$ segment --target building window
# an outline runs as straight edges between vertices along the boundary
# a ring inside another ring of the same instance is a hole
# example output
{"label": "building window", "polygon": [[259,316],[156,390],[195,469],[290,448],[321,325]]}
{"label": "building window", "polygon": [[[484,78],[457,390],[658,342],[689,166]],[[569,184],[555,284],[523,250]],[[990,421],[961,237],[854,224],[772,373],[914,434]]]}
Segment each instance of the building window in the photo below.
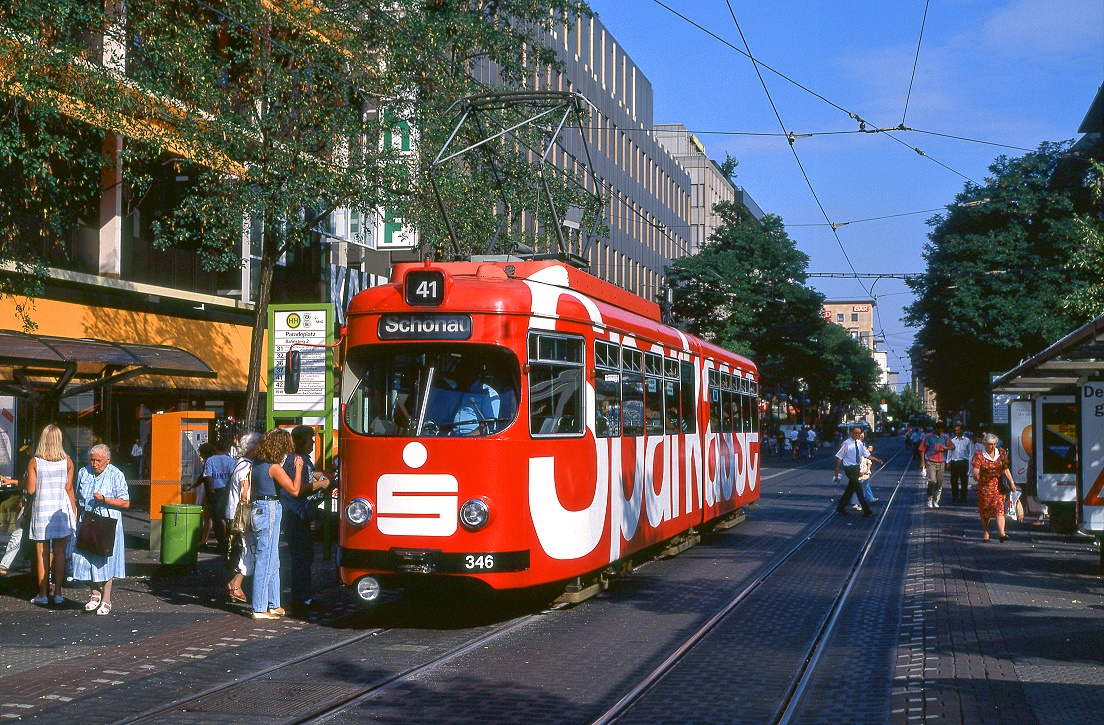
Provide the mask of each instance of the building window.
{"label": "building window", "polygon": [[858,322],[860,316],[856,313],[852,313],[851,317],[851,321],[854,322]]}
{"label": "building window", "polygon": [[842,313],[838,313],[837,316],[837,322],[839,323],[843,323],[844,321],[844,314]]}

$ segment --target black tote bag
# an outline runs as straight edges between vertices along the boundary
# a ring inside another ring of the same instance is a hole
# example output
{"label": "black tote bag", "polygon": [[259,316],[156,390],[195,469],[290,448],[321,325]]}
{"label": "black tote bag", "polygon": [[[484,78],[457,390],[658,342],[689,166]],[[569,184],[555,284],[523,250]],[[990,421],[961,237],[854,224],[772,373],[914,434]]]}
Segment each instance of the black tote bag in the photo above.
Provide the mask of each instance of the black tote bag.
{"label": "black tote bag", "polygon": [[111,556],[114,550],[117,524],[115,520],[109,516],[99,514],[94,510],[88,510],[82,517],[77,536],[76,548],[84,553],[102,556]]}

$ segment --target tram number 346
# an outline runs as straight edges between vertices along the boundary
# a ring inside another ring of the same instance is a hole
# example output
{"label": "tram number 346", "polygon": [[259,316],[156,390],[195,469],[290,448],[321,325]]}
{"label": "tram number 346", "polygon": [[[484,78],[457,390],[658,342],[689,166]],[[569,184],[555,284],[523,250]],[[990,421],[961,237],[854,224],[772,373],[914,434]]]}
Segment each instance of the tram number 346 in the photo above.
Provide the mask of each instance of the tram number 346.
{"label": "tram number 346", "polygon": [[478,569],[483,570],[493,569],[494,565],[494,559],[493,555],[467,555],[464,560],[465,569],[472,570]]}

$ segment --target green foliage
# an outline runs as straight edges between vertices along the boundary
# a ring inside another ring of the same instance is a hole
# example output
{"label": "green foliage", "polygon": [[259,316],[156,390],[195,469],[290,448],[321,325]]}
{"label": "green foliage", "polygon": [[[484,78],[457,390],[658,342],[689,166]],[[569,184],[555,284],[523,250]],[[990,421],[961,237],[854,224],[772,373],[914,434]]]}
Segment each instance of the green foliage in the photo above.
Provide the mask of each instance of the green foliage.
{"label": "green foliage", "polygon": [[895,423],[899,425],[908,421],[909,417],[923,412],[922,403],[917,393],[911,387],[907,387],[899,394],[887,386],[883,386],[876,391],[871,403],[872,407],[879,405],[881,400],[885,400],[887,404],[887,415],[891,417]]}
{"label": "green foliage", "polygon": [[867,401],[876,385],[878,369],[872,355],[841,327],[826,322],[821,315],[823,297],[805,284],[808,258],[787,235],[780,217],[768,215],[760,223],[740,204],[724,202],[714,207],[723,222],[707,244],[696,255],[683,259],[668,269],[667,282],[674,298],[672,312],[688,331],[755,360],[760,370],[760,387],[767,392],[779,387],[794,392],[798,380],[803,381],[813,402],[846,405],[855,400]]}
{"label": "green foliage", "polygon": [[907,310],[906,321],[920,329],[912,353],[915,373],[937,392],[943,409],[971,405],[986,389],[989,373],[1008,369],[1103,311],[1104,292],[1099,275],[1104,254],[1099,242],[1103,222],[1087,201],[1086,181],[1092,182],[1092,174],[1063,174],[1070,143],[1042,143],[1038,149],[1018,158],[998,157],[984,186],[966,185],[946,214],[934,216],[925,255],[928,267],[924,276],[908,282],[919,298]]}

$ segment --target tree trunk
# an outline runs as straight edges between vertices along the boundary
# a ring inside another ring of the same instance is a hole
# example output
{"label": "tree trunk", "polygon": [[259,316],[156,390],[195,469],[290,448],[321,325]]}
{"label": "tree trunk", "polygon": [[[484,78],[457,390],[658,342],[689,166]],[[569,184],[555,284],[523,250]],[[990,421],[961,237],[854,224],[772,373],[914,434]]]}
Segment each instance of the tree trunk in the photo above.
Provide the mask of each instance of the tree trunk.
{"label": "tree trunk", "polygon": [[[262,411],[259,410],[259,388],[262,373],[267,372],[265,364],[265,332],[267,328],[267,315],[276,262],[279,255],[279,240],[276,223],[266,215],[263,234],[263,248],[257,298],[254,303],[255,317],[252,330],[247,390],[246,421],[249,426],[260,418]],[[268,391],[268,395],[272,395],[272,391]]]}

